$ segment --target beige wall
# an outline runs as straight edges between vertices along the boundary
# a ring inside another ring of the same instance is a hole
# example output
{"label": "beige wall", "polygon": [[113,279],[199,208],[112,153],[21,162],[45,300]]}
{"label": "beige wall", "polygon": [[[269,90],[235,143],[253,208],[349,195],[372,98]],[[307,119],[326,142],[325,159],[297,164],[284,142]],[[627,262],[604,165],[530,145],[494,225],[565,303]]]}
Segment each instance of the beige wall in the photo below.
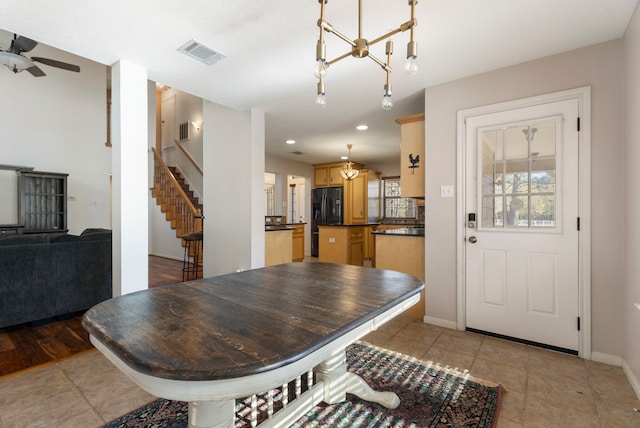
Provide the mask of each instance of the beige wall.
{"label": "beige wall", "polygon": [[640,11],[636,10],[625,35],[626,75],[626,92],[625,163],[625,196],[626,204],[625,211],[626,247],[624,252],[626,269],[624,293],[622,301],[624,321],[623,329],[625,337],[623,355],[625,361],[627,374],[635,380],[634,387],[640,397],[640,308],[635,308],[634,303],[640,304],[640,241],[640,224],[637,217],[640,212],[640,194],[637,183],[640,183],[640,171],[637,166],[640,162],[640,91]]}
{"label": "beige wall", "polygon": [[624,111],[623,75],[624,53],[622,40],[617,40],[533,61],[429,88],[425,90],[426,142],[426,206],[425,210],[427,243],[426,254],[426,316],[450,322],[456,322],[456,198],[440,198],[440,185],[456,185],[456,112],[464,109],[590,85],[592,89],[592,271],[592,351],[615,356],[622,356],[623,344],[621,306],[623,290],[624,231],[623,227],[624,185],[623,117]]}

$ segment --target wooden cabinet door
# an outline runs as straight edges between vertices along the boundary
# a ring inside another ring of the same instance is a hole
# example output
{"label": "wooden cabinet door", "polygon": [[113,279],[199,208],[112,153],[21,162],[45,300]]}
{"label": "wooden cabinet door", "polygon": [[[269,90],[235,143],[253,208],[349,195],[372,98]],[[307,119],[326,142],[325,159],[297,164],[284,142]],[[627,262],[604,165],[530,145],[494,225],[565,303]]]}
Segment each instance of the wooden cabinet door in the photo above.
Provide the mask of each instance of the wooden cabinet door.
{"label": "wooden cabinet door", "polygon": [[292,257],[293,261],[304,261],[304,224],[300,225],[295,225],[296,229],[293,231],[292,242]]}
{"label": "wooden cabinet door", "polygon": [[421,114],[398,119],[397,122],[401,125],[401,189],[403,197],[419,197],[423,198],[425,194],[424,188],[425,174],[425,145],[424,122],[424,114]]}
{"label": "wooden cabinet door", "polygon": [[343,179],[341,173],[343,166],[333,166],[328,168],[328,185],[331,186],[340,186],[344,184]]}
{"label": "wooden cabinet door", "polygon": [[348,203],[346,216],[348,224],[363,224],[367,222],[367,175],[366,171],[361,171],[359,175],[354,179],[347,182],[347,198]]}
{"label": "wooden cabinet door", "polygon": [[314,187],[326,187],[328,184],[328,168],[326,167],[316,167],[314,171]]}

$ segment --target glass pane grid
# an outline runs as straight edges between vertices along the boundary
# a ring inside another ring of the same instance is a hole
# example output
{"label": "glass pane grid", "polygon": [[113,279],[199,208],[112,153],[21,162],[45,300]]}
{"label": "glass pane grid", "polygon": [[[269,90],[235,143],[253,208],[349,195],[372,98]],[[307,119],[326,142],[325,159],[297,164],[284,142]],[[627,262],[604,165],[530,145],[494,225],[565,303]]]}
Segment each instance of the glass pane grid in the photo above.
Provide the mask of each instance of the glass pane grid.
{"label": "glass pane grid", "polygon": [[556,228],[556,143],[555,120],[534,126],[509,126],[499,130],[488,130],[480,133],[481,164],[480,185],[481,197],[481,228],[523,229]]}
{"label": "glass pane grid", "polygon": [[416,209],[414,201],[412,198],[406,198],[401,196],[400,178],[387,178],[383,180],[383,196],[384,218],[416,218]]}

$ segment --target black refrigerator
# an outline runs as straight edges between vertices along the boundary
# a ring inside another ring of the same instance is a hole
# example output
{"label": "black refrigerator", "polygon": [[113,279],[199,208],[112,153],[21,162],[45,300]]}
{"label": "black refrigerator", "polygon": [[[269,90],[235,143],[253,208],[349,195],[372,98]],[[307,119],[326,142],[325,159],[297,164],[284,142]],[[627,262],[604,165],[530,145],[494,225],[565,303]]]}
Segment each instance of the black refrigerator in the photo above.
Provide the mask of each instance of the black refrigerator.
{"label": "black refrigerator", "polygon": [[326,188],[317,188],[312,190],[312,206],[313,208],[311,230],[312,234],[311,247],[311,255],[318,258],[319,242],[319,234],[318,225],[331,225],[342,224],[343,220],[343,187],[328,187]]}

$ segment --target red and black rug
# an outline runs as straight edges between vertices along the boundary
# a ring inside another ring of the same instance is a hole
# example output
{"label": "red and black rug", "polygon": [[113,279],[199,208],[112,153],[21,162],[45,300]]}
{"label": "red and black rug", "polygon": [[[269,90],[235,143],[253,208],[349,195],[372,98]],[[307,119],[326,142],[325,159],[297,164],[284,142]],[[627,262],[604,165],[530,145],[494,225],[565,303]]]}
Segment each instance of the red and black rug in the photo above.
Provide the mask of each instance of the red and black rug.
{"label": "red and black rug", "polygon": [[[360,342],[347,347],[347,362],[350,371],[359,375],[376,391],[394,391],[400,397],[400,405],[395,409],[388,409],[377,404],[364,401],[349,394],[346,401],[332,405],[319,404],[293,424],[295,428],[348,426],[365,428],[384,427],[457,427],[491,428],[497,425],[502,389],[500,385],[486,382],[454,369],[444,368],[434,363],[421,361],[411,357],[365,343]],[[188,419],[188,403],[159,399],[107,424],[104,428],[145,427],[186,427]],[[248,400],[237,400],[237,428],[250,426],[243,415],[247,414]],[[279,390],[274,398],[278,400]]]}

